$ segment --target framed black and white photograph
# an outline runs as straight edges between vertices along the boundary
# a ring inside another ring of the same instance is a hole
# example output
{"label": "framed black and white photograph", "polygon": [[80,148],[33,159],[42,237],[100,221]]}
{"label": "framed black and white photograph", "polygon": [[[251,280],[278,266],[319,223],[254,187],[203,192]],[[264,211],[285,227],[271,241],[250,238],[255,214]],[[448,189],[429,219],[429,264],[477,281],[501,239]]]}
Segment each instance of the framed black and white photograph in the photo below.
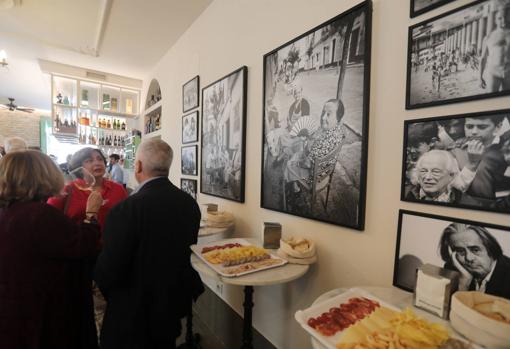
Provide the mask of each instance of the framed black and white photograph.
{"label": "framed black and white photograph", "polygon": [[508,29],[510,22],[510,0],[478,0],[410,27],[408,37],[407,81],[406,92],[406,108],[411,109],[443,104],[501,96],[510,94],[510,57],[506,42],[510,42],[510,33]]}
{"label": "framed black and white photograph", "polygon": [[416,281],[416,270],[422,265],[427,263],[443,268],[460,272],[459,291],[478,291],[510,299],[510,238],[510,227],[428,214],[404,210],[399,210],[399,217],[394,270],[393,285],[408,291],[413,291]]}
{"label": "framed black and white photograph", "polygon": [[404,128],[403,168],[401,190],[401,200],[422,203],[499,212],[510,213],[510,109],[412,120],[405,120]]}
{"label": "framed black and white photograph", "polygon": [[184,84],[182,88],[183,97],[183,112],[186,112],[195,108],[199,106],[199,76],[197,75],[192,79]]}
{"label": "framed black and white photograph", "polygon": [[182,143],[184,144],[196,142],[198,141],[198,111],[182,116]]}
{"label": "framed black and white photograph", "polygon": [[444,5],[451,2],[456,1],[454,0],[409,0],[411,1],[410,12],[410,17],[412,18],[420,15],[427,12]]}
{"label": "framed black and white photograph", "polygon": [[181,148],[181,173],[185,175],[198,175],[197,162],[197,145],[192,146],[186,146]]}
{"label": "framed black and white photograph", "polygon": [[202,89],[202,129],[201,156],[202,168],[200,182],[200,192],[239,202],[244,202],[245,186],[245,147],[246,115],[247,83],[247,67],[243,66]]}
{"label": "framed black and white photograph", "polygon": [[181,178],[181,190],[182,190],[187,193],[191,196],[196,200],[197,198],[197,180],[184,178]]}
{"label": "framed black and white photograph", "polygon": [[364,228],[370,73],[371,1],[365,1],[264,55],[264,117],[263,121],[261,207],[294,215],[361,230]]}

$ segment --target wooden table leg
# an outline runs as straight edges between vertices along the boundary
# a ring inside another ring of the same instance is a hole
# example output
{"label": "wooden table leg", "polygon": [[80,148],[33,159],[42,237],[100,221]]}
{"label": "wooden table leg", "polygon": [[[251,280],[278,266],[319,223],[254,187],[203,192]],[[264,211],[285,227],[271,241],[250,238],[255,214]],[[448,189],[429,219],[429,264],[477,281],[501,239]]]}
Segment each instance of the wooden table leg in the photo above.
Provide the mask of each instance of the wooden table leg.
{"label": "wooden table leg", "polygon": [[244,310],[243,333],[243,340],[242,344],[241,349],[253,349],[252,338],[253,340],[252,329],[252,309],[254,305],[253,300],[253,286],[245,286],[244,291],[244,304],[243,302]]}

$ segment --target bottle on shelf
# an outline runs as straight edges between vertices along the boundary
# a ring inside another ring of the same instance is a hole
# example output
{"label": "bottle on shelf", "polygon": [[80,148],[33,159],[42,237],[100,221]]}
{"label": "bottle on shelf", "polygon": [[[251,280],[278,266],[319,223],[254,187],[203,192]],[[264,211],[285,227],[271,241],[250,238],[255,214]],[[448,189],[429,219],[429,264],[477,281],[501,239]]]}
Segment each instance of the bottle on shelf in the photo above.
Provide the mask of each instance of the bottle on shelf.
{"label": "bottle on shelf", "polygon": [[107,121],[106,128],[112,128],[112,126],[109,118]]}
{"label": "bottle on shelf", "polygon": [[125,121],[123,121],[121,127],[122,130],[126,130],[126,125]]}
{"label": "bottle on shelf", "polygon": [[149,107],[155,104],[156,103],[155,96],[156,95],[152,95],[150,101],[149,99],[148,105]]}

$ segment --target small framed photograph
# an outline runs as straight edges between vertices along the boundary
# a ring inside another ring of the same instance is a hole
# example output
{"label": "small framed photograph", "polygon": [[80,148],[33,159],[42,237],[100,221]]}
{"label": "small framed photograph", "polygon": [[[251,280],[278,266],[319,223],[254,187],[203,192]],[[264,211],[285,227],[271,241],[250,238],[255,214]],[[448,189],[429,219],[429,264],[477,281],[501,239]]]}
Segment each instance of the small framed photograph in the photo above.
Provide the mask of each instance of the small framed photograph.
{"label": "small framed photograph", "polygon": [[197,75],[192,79],[184,84],[182,89],[183,97],[183,111],[184,113],[195,108],[199,106],[199,76]]}
{"label": "small framed photograph", "polygon": [[416,281],[416,270],[423,264],[427,263],[450,270],[458,271],[461,275],[459,282],[459,291],[478,291],[510,299],[510,234],[510,227],[428,214],[403,210],[399,210],[399,216],[394,271],[393,285],[408,291],[413,291]]}
{"label": "small framed photograph", "polygon": [[197,180],[193,179],[181,178],[181,190],[182,190],[187,193],[191,196],[196,200],[197,198]]}
{"label": "small framed photograph", "polygon": [[197,145],[192,146],[186,146],[181,148],[181,173],[185,175],[198,175],[197,154]]}
{"label": "small framed photograph", "polygon": [[510,109],[412,120],[406,120],[404,124],[404,140],[401,194],[401,200],[429,204],[498,212],[510,213]]}
{"label": "small framed photograph", "polygon": [[196,142],[198,141],[198,111],[182,116],[182,143],[184,144]]}
{"label": "small framed photograph", "polygon": [[202,169],[200,180],[200,192],[238,202],[244,202],[245,186],[245,158],[246,126],[247,76],[247,67],[243,66],[207,86],[202,89],[202,123],[201,154]]}
{"label": "small framed photograph", "polygon": [[508,39],[509,13],[510,0],[479,0],[409,27],[408,38],[407,77],[406,96],[406,109],[411,109],[510,95],[510,69],[508,52],[502,49],[500,43]]}
{"label": "small framed photograph", "polygon": [[427,12],[444,5],[451,2],[456,1],[454,0],[411,0],[410,13],[410,17],[412,18],[420,15]]}

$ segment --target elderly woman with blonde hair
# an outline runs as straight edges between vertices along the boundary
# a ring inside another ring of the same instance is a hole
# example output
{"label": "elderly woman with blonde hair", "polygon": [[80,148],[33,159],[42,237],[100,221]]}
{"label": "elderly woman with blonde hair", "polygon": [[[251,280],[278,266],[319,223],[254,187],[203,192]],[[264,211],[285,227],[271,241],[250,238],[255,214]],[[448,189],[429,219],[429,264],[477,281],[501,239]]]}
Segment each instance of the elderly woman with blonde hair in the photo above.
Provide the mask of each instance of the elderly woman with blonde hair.
{"label": "elderly woman with blonde hair", "polygon": [[[90,296],[90,291],[81,280],[81,275],[76,272],[82,259],[96,255],[98,251],[100,231],[95,219],[103,200],[97,191],[89,196],[86,209],[88,213],[85,220],[76,225],[58,209],[47,204],[48,197],[59,194],[64,186],[63,175],[50,158],[39,151],[28,150],[19,152],[7,153],[0,162],[0,348],[47,348],[58,349],[81,348],[97,348],[97,339],[94,332],[89,332],[85,336],[84,325],[85,313],[92,314],[92,308],[86,309],[87,300]],[[94,329],[93,319],[91,315],[88,328]]]}

